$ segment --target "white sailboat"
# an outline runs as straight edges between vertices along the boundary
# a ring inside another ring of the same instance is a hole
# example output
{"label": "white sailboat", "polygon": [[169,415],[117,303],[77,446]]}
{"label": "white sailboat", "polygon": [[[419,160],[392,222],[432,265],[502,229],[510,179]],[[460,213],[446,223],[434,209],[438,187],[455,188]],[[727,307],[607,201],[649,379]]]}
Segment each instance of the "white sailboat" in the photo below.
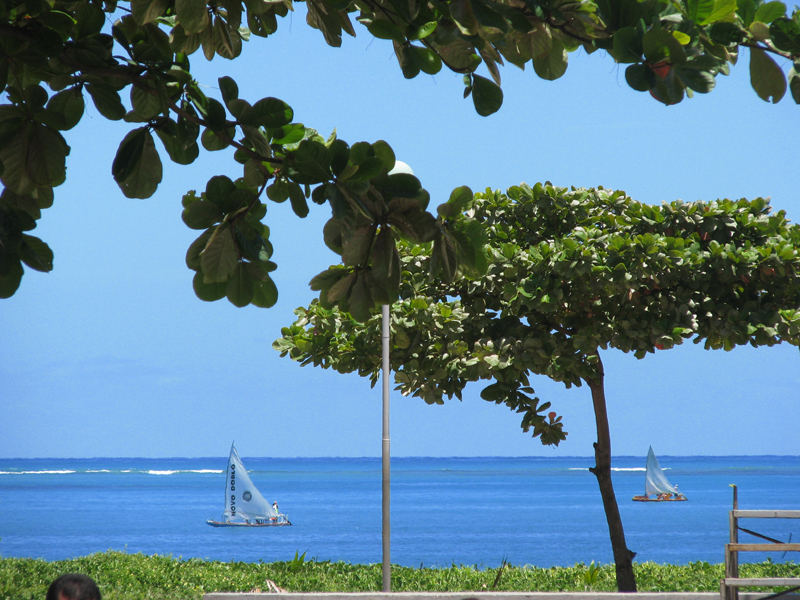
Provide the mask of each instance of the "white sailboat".
{"label": "white sailboat", "polygon": [[[640,496],[634,496],[631,500],[642,502],[685,501],[687,500],[686,496],[679,492],[677,486],[672,486],[666,477],[657,459],[651,446],[650,445],[647,457],[645,487],[645,493]],[[655,499],[650,497],[655,495]]]}
{"label": "white sailboat", "polygon": [[252,482],[233,444],[232,444],[227,467],[224,510],[221,521],[207,520],[208,524],[215,527],[263,527],[291,525],[286,515],[280,513],[277,509],[277,502],[270,505]]}

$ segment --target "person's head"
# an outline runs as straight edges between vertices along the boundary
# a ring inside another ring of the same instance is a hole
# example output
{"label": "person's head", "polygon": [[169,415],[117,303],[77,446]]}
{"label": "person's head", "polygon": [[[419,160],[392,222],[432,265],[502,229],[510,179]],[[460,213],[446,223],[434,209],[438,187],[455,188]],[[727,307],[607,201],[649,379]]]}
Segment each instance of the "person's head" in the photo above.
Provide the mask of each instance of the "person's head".
{"label": "person's head", "polygon": [[82,574],[73,573],[63,575],[51,583],[46,596],[46,600],[101,600],[101,595],[99,589],[94,581],[89,577]]}

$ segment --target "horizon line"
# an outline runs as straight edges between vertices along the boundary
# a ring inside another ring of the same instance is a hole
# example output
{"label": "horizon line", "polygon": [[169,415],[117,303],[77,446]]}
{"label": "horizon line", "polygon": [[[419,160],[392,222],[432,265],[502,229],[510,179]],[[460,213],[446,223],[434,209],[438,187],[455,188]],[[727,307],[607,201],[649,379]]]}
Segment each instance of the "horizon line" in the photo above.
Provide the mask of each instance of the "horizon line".
{"label": "horizon line", "polygon": [[[50,457],[46,456],[34,457],[0,457],[0,460],[91,460],[114,459],[170,460],[181,459],[215,459],[224,458],[224,454],[217,456],[163,456],[159,457],[147,456],[93,456],[71,457]],[[433,456],[429,455],[421,456],[411,455],[409,456],[391,456],[392,459],[491,459],[594,459],[594,455],[572,455],[558,456],[526,455],[506,456],[500,455],[452,456]],[[800,454],[659,454],[660,457],[683,458],[789,458],[800,457]],[[245,457],[259,459],[302,460],[362,460],[366,459],[381,460],[381,455],[365,456],[252,456],[245,455]],[[619,458],[633,458],[638,459],[646,456],[645,454],[639,455],[620,454],[622,455],[612,455],[612,459]]]}

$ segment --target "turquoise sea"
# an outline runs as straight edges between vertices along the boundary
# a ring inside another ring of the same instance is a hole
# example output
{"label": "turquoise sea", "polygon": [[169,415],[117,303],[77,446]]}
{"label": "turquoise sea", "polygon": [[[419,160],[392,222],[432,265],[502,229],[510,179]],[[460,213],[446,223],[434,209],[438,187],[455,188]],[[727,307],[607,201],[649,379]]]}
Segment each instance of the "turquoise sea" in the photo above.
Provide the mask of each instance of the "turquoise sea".
{"label": "turquoise sea", "polygon": [[[372,563],[381,562],[381,479],[379,458],[255,458],[242,455],[244,464],[268,501],[276,500],[293,523],[292,527],[253,529],[216,529],[204,521],[221,516],[227,456],[211,458],[0,459],[0,556],[63,559],[111,549],[137,553],[251,562],[289,560],[298,552],[320,560]],[[514,565],[550,566],[612,561],[605,519],[595,477],[587,470],[594,462],[589,457],[521,458],[397,458],[392,460],[392,563],[410,566],[499,565],[504,558]],[[615,457],[614,483],[629,547],[637,553],[636,561],[681,564],[697,561],[722,562],[732,498],[731,484],[738,484],[740,509],[800,509],[800,456],[658,457],[667,476],[690,500],[683,503],[636,503],[630,497],[643,491],[645,457]],[[778,539],[800,541],[800,521],[758,520],[744,526]],[[796,556],[753,554],[742,560],[798,560]]]}

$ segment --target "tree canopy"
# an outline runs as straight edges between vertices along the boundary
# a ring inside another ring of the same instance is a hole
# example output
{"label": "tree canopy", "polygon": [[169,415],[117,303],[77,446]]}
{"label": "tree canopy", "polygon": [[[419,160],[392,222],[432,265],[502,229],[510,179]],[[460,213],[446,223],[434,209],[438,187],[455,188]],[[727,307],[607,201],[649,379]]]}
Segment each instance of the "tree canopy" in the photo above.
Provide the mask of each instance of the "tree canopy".
{"label": "tree canopy", "polygon": [[[730,350],[738,345],[769,346],[785,342],[800,347],[800,225],[790,225],[783,211],[772,215],[766,199],[685,203],[677,201],[652,207],[635,201],[622,192],[602,189],[565,189],[546,184],[514,186],[505,194],[488,190],[463,207],[484,228],[488,241],[488,270],[484,276],[473,280],[462,278],[448,284],[430,279],[427,273],[436,256],[429,246],[403,247],[401,299],[390,308],[393,343],[390,360],[400,392],[442,404],[445,396],[461,398],[467,382],[490,381],[480,396],[522,414],[521,426],[546,444],[558,445],[567,436],[561,417],[535,395],[529,375],[544,375],[569,387],[587,384],[591,391],[597,428],[594,472],[598,480],[609,525],[620,590],[635,591],[632,568],[610,476],[611,443],[607,416],[601,350],[615,349],[641,357],[691,340],[708,348]],[[297,361],[345,373],[356,372],[377,382],[380,365],[379,319],[362,323],[315,300],[307,309],[297,309],[298,321],[283,330],[273,348]]]}
{"label": "tree canopy", "polygon": [[[273,96],[250,101],[239,97],[237,84],[228,77],[220,77],[221,98],[209,98],[191,75],[190,56],[201,51],[205,58],[237,59],[250,35],[269,37],[292,8],[292,2],[176,0],[5,2],[0,10],[0,86],[9,102],[0,106],[0,178],[4,187],[0,203],[0,297],[10,297],[19,286],[24,267],[48,272],[54,255],[45,242],[29,233],[54,199],[54,189],[65,180],[69,146],[62,134],[80,124],[88,97],[105,119],[129,121],[134,126],[122,140],[113,163],[112,175],[126,197],[151,197],[162,179],[162,155],[181,165],[194,161],[202,146],[210,152],[232,147],[242,170],[233,198],[208,190],[225,180],[211,180],[201,195],[184,197],[190,226],[214,229],[205,237],[218,261],[190,262],[202,276],[194,279],[198,296],[208,300],[226,296],[235,304],[272,305],[276,292],[268,274],[272,268],[267,227],[262,223],[263,200],[290,201],[299,217],[308,213],[308,200],[334,205],[337,190],[353,188],[356,195],[364,194],[364,183],[391,167],[391,154],[384,143],[351,146],[334,136],[326,137],[295,121],[291,106]],[[490,115],[502,105],[499,65],[509,62],[522,68],[530,62],[539,77],[554,80],[565,73],[569,52],[604,50],[618,63],[627,64],[626,79],[635,90],[647,91],[664,104],[679,102],[687,93],[711,91],[716,76],[735,64],[740,47],[750,48],[752,85],[763,99],[777,101],[787,90],[787,79],[771,55],[795,62],[800,54],[800,17],[780,2],[666,1],[603,0],[599,2],[458,0],[445,2],[349,1],[316,0],[307,2],[309,24],[320,31],[329,45],[340,46],[343,32],[355,35],[353,18],[377,38],[391,41],[404,76],[438,72],[443,66],[465,75],[465,96],[471,96],[478,114]],[[800,80],[794,65],[787,76],[793,99],[800,100]],[[344,238],[361,228],[354,224],[344,229]],[[489,78],[476,73],[485,64]]]}

